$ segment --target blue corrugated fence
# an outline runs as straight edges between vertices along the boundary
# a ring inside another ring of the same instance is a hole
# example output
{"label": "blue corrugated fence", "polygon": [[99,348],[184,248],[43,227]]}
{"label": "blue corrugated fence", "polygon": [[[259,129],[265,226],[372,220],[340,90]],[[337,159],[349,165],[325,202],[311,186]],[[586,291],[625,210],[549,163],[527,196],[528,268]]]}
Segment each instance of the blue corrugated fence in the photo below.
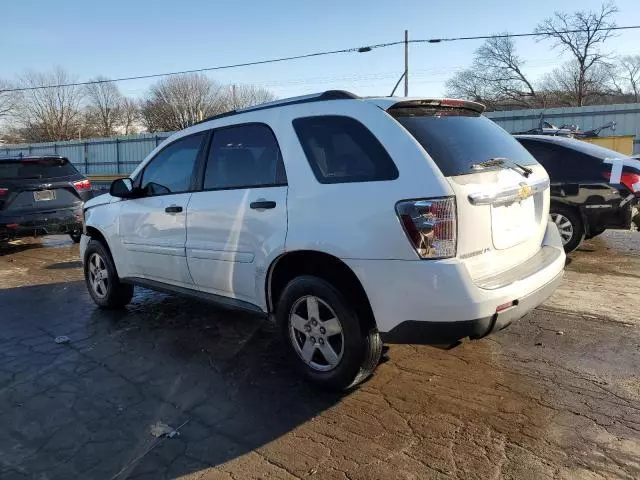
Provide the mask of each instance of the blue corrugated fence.
{"label": "blue corrugated fence", "polygon": [[[19,155],[56,154],[67,157],[83,174],[128,174],[161,142],[174,132],[159,133],[98,139],[80,140],[22,145],[0,145],[0,155],[15,156]],[[634,104],[606,105],[582,107],[518,110],[495,112],[488,112],[487,116],[511,133],[533,129],[538,126],[542,112],[546,121],[557,125],[568,124],[579,125],[582,131],[598,127],[610,121],[616,121],[616,131],[604,130],[601,135],[634,135],[636,138],[634,147],[636,153],[640,152],[640,103]]]}
{"label": "blue corrugated fence", "polygon": [[640,153],[640,103],[633,104],[623,104],[543,109],[534,109],[492,112],[488,112],[486,115],[510,133],[525,131],[538,127],[541,113],[545,120],[557,126],[565,125],[578,125],[582,131],[593,129],[612,121],[616,122],[615,132],[608,129],[602,131],[600,136],[617,135],[635,135],[634,147],[635,153]]}
{"label": "blue corrugated fence", "polygon": [[66,157],[84,174],[128,174],[160,143],[173,133],[171,131],[159,133],[96,139],[78,140],[18,145],[0,145],[0,156],[8,156],[52,154],[59,155]]}

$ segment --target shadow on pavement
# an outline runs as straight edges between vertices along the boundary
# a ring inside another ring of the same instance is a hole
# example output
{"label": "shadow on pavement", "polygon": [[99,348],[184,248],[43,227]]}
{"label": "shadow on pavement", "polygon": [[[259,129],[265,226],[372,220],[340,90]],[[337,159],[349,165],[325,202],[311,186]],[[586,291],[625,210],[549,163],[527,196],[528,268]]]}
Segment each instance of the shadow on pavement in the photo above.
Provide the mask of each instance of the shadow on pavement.
{"label": "shadow on pavement", "polygon": [[33,249],[43,248],[41,244],[37,242],[11,241],[13,242],[0,241],[0,257],[2,256],[14,254]]}
{"label": "shadow on pavement", "polygon": [[[3,324],[0,334],[0,477],[5,478],[30,478],[45,475],[49,478],[174,478],[225,463],[262,447],[308,421],[340,401],[341,397],[313,390],[293,375],[275,338],[274,328],[263,319],[216,310],[209,305],[139,289],[131,306],[121,312],[96,310],[81,281],[0,290]],[[179,430],[173,438],[152,436],[152,426]],[[69,336],[69,343],[55,343],[55,337]],[[254,452],[247,461],[262,458]]]}
{"label": "shadow on pavement", "polygon": [[44,268],[51,270],[68,269],[81,268],[82,266],[82,261],[69,261],[67,262],[61,262],[48,265]]}

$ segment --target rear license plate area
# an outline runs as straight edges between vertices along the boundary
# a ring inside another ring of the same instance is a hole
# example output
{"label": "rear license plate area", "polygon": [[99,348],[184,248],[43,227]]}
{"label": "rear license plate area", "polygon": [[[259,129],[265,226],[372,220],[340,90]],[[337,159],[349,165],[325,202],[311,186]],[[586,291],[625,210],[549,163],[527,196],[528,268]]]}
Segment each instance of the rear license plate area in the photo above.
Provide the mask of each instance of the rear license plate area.
{"label": "rear license plate area", "polygon": [[509,248],[521,243],[531,237],[535,232],[537,228],[534,201],[533,197],[528,199],[505,206],[492,206],[492,232],[494,247],[499,250]]}
{"label": "rear license plate area", "polygon": [[55,199],[56,198],[55,191],[53,190],[42,190],[38,191],[34,191],[33,193],[35,202],[36,201],[50,201]]}

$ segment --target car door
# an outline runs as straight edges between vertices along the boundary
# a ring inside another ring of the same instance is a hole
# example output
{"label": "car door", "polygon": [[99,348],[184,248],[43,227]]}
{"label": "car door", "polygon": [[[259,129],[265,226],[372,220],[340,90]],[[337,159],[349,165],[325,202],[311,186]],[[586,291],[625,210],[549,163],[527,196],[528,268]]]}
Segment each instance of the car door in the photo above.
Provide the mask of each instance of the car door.
{"label": "car door", "polygon": [[141,190],[141,197],[123,201],[118,219],[118,234],[126,254],[131,275],[165,283],[186,287],[193,287],[193,282],[190,276],[185,254],[187,205],[192,194],[195,167],[198,156],[206,134],[200,133],[178,139],[165,147],[149,162],[136,179],[135,183]]}
{"label": "car door", "polygon": [[287,222],[287,182],[279,146],[271,129],[266,124],[244,124],[213,130],[209,151],[202,172],[202,191],[193,194],[187,210],[187,236],[186,251],[189,270],[196,285],[205,292],[229,297],[263,307],[264,303],[264,279],[270,261],[284,250]]}

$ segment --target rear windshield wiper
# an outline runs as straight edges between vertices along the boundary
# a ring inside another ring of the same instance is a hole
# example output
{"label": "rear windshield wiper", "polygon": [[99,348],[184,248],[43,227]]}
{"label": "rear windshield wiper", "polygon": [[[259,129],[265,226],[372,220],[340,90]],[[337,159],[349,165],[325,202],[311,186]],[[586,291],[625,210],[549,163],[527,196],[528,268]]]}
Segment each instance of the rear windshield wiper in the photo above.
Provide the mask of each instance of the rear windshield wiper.
{"label": "rear windshield wiper", "polygon": [[523,176],[527,177],[534,172],[533,170],[527,167],[511,161],[509,159],[502,157],[495,157],[482,162],[476,163],[471,165],[472,170],[481,170],[489,168],[493,168],[501,166],[505,166],[512,169],[516,170],[520,170]]}

